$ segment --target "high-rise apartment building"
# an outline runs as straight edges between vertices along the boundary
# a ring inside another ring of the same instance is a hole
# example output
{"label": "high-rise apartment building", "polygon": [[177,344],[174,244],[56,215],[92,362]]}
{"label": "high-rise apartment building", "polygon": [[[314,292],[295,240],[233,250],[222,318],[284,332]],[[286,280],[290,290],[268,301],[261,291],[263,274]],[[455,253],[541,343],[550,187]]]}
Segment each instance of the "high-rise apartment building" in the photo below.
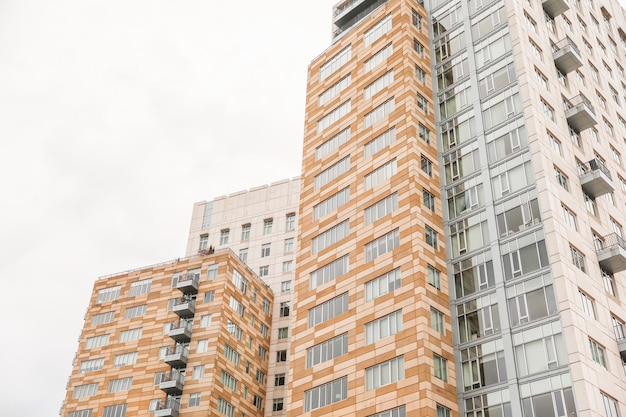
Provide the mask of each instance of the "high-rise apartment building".
{"label": "high-rise apartment building", "polygon": [[290,342],[293,336],[293,330],[291,326],[291,313],[297,242],[297,214],[299,202],[300,177],[285,180],[201,202],[194,204],[187,248],[187,256],[206,251],[210,248],[230,248],[272,288],[274,295],[270,343],[267,394],[265,398],[265,410],[267,415],[282,415],[286,413]]}
{"label": "high-rise apartment building", "polygon": [[306,108],[296,281],[294,298],[295,312],[291,363],[289,416],[427,416],[456,414],[456,378],[449,305],[439,177],[430,70],[427,12],[417,0],[375,1],[347,1],[334,8],[335,43],[310,63]]}
{"label": "high-rise apartment building", "polygon": [[214,254],[193,256],[100,279],[95,284],[68,387],[67,395],[60,414],[64,417],[124,417],[153,415],[157,417],[200,416],[217,414],[231,416],[264,416],[269,356],[273,295],[272,290],[229,250],[218,250]]}

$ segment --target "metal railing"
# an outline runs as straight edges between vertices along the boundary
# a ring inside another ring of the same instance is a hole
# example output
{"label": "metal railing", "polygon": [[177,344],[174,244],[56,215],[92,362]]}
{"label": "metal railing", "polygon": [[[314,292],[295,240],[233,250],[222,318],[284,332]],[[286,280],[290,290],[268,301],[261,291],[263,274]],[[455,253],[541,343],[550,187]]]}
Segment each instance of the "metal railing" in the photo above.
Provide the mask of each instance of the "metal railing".
{"label": "metal railing", "polygon": [[571,49],[580,56],[581,55],[580,51],[577,47],[572,39],[568,36],[565,37],[565,38],[561,40],[555,45],[556,47],[556,51],[558,51],[568,47]]}
{"label": "metal railing", "polygon": [[579,95],[569,100],[564,100],[564,106],[566,111],[581,105],[585,106],[595,117],[595,109],[589,100],[583,94],[579,94]]}
{"label": "metal railing", "polygon": [[160,383],[174,381],[184,384],[185,375],[177,371],[173,371],[168,374],[163,374],[160,379],[159,382]]}
{"label": "metal railing", "polygon": [[176,330],[182,328],[183,328],[190,331],[192,330],[192,322],[185,320],[181,320],[177,322],[171,322],[169,328],[170,332],[172,330]]}
{"label": "metal railing", "polygon": [[167,398],[166,400],[162,402],[160,400],[156,408],[156,410],[160,410],[171,409],[175,411],[179,411],[180,409],[180,402],[178,399],[174,398]]}
{"label": "metal railing", "polygon": [[188,357],[189,353],[189,349],[186,347],[179,345],[178,345],[174,347],[167,347],[166,354],[166,356],[171,355],[177,354],[181,354],[186,357]]}
{"label": "metal railing", "polygon": [[174,302],[174,307],[179,306],[185,304],[189,304],[189,308],[195,308],[195,306],[196,300],[188,298],[182,297],[184,298],[178,299]]}
{"label": "metal railing", "polygon": [[603,162],[599,158],[595,158],[584,164],[579,166],[579,177],[591,172],[599,171],[605,174],[608,178],[612,180],[612,176],[610,172]]}
{"label": "metal railing", "polygon": [[605,249],[612,248],[610,247],[618,246],[625,250],[626,250],[626,240],[620,236],[616,232],[603,237],[602,246],[601,248],[596,250],[597,253]]}

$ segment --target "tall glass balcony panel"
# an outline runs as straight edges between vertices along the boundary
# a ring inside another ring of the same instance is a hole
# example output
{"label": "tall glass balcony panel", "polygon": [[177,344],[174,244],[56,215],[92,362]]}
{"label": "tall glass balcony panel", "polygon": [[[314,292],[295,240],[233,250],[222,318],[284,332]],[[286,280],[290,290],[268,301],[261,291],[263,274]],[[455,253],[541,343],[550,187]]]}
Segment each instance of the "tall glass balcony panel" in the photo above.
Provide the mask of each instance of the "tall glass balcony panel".
{"label": "tall glass balcony panel", "polygon": [[464,50],[466,45],[466,37],[462,27],[446,35],[433,43],[433,48],[435,55],[435,61],[437,65],[450,58]]}
{"label": "tall glass balcony panel", "polygon": [[447,88],[465,79],[469,76],[469,63],[466,52],[445,62],[437,67],[437,84],[439,89],[442,90]]}
{"label": "tall glass balcony panel", "polygon": [[499,333],[501,329],[498,302],[496,294],[492,293],[469,301],[464,302],[456,306],[456,311],[458,330],[459,343],[467,343],[481,338],[486,337]]}
{"label": "tall glass balcony panel", "polygon": [[519,152],[528,148],[528,141],[523,118],[520,118],[484,136],[487,143],[487,154],[489,159],[489,163],[491,164],[508,157],[514,153]]}
{"label": "tall glass balcony panel", "polygon": [[461,2],[446,2],[445,6],[440,8],[432,13],[432,22],[434,37],[436,38],[455,28],[459,24],[463,23],[466,17],[465,11],[461,6]]}
{"label": "tall glass balcony panel", "polygon": [[538,416],[555,415],[555,408],[561,412],[563,416],[577,416],[574,398],[571,386],[571,375],[568,373],[545,379],[540,379],[527,384],[520,384],[520,391],[522,395],[522,401],[523,415],[534,416]]}
{"label": "tall glass balcony panel", "polygon": [[448,213],[448,218],[452,219],[470,212],[472,210],[479,209],[485,205],[484,194],[484,185],[479,181],[481,181],[480,177],[476,177],[454,186],[446,190]]}
{"label": "tall glass balcony panel", "polygon": [[532,233],[501,245],[502,262],[505,281],[511,281],[549,266],[549,262],[544,237],[543,230],[539,230]]}
{"label": "tall glass balcony panel", "polygon": [[560,321],[545,324],[538,328],[534,328],[513,334],[514,352],[515,352],[517,372],[518,377],[523,377],[543,373],[556,368],[568,365],[567,353],[562,333]]}
{"label": "tall glass balcony panel", "polygon": [[510,56],[505,59],[498,62],[493,65],[488,67],[478,75],[479,81],[479,95],[481,99],[483,99],[499,91],[513,83],[517,82],[517,78],[514,63],[514,58]]}
{"label": "tall glass balcony panel", "polygon": [[482,212],[474,216],[449,224],[449,232],[451,248],[451,255],[454,257],[477,250],[485,246],[489,243],[489,232],[486,213]]}
{"label": "tall glass balcony panel", "polygon": [[453,116],[457,113],[467,108],[473,96],[471,88],[471,84],[469,80],[439,95],[439,103],[440,119],[447,119]]}
{"label": "tall glass balcony panel", "polygon": [[479,42],[475,43],[475,56],[476,68],[480,69],[494,60],[499,59],[506,55],[511,53],[512,49],[512,45],[508,27],[496,32]]}
{"label": "tall glass balcony panel", "polygon": [[469,296],[478,292],[490,289],[494,287],[496,282],[496,278],[494,271],[491,251],[486,251],[452,264],[452,268],[454,276],[454,280],[455,292],[454,297],[457,299]]}
{"label": "tall glass balcony panel", "polygon": [[501,27],[503,25],[507,24],[506,10],[503,4],[496,4],[496,6],[490,8],[472,18],[472,30],[473,40],[475,41],[488,34],[497,28]]}
{"label": "tall glass balcony panel", "polygon": [[453,151],[443,157],[446,184],[450,184],[459,180],[478,171],[481,165],[479,155],[478,144],[475,142]]}
{"label": "tall glass balcony panel", "polygon": [[460,145],[475,137],[476,127],[475,129],[474,110],[459,115],[448,121],[441,124],[441,131],[442,143],[444,151]]}
{"label": "tall glass balcony panel", "polygon": [[519,92],[518,86],[514,84],[514,86],[491,98],[482,102],[483,125],[486,130],[510,123],[516,117],[521,115],[523,111],[521,99]]}
{"label": "tall glass balcony panel", "polygon": [[503,197],[510,195],[518,191],[534,184],[534,170],[530,160],[531,156],[529,153],[524,153],[510,160],[491,169],[491,182],[494,199],[498,200]]}
{"label": "tall glass balcony panel", "polygon": [[511,408],[510,397],[510,393],[508,389],[488,393],[471,397],[466,397],[463,405],[467,414],[465,415],[474,416],[493,416],[512,417],[513,415]]}
{"label": "tall glass balcony panel", "polygon": [[504,358],[503,343],[501,339],[492,341],[460,350],[461,362],[461,370],[463,389],[466,392],[490,386],[507,381],[507,371]]}
{"label": "tall glass balcony panel", "polygon": [[540,223],[541,221],[541,215],[538,203],[536,190],[532,189],[530,192],[522,194],[506,201],[495,208],[498,231],[498,234],[501,238],[523,231]]}
{"label": "tall glass balcony panel", "polygon": [[506,288],[507,303],[511,327],[515,327],[536,321],[558,313],[558,309],[555,296],[551,272],[510,286]]}

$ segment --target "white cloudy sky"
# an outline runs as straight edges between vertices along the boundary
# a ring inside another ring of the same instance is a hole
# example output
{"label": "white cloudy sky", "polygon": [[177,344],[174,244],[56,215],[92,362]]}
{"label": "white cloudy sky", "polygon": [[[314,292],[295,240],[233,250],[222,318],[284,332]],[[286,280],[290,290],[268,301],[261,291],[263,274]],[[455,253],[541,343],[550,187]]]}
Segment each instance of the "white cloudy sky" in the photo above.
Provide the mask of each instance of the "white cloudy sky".
{"label": "white cloudy sky", "polygon": [[1,379],[2,415],[32,417],[58,414],[92,286],[96,277],[178,257],[184,254],[192,204],[201,200],[299,175],[307,63],[329,45],[331,8],[335,1],[271,0],[267,1],[167,0],[0,0],[0,277],[3,295],[0,307],[0,353],[6,368]]}

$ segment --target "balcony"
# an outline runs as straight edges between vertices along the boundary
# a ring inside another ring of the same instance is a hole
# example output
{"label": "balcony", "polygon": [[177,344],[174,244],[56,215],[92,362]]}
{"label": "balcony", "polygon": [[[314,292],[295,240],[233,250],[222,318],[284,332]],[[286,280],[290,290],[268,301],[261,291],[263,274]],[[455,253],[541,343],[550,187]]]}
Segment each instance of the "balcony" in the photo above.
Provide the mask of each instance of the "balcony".
{"label": "balcony", "polygon": [[334,8],[333,15],[333,21],[335,28],[333,32],[333,40],[340,36],[344,32],[348,30],[361,20],[383,4],[387,2],[387,0],[347,0],[342,4]]}
{"label": "balcony", "polygon": [[568,2],[565,0],[543,0],[542,5],[544,10],[550,17],[554,18],[559,15],[566,11],[570,9]]}
{"label": "balcony", "polygon": [[583,62],[581,53],[570,38],[566,37],[557,43],[553,51],[553,56],[556,66],[562,74],[567,74],[582,66]]}
{"label": "balcony", "polygon": [[176,284],[176,288],[186,295],[191,294],[197,294],[198,290],[199,280],[200,275],[197,273],[188,273],[179,277]]}
{"label": "balcony", "polygon": [[591,197],[595,198],[614,191],[611,174],[602,161],[596,158],[583,165],[579,166],[579,178],[584,192]]}
{"label": "balcony", "polygon": [[174,304],[172,311],[176,313],[180,317],[192,317],[195,313],[195,300],[183,297],[182,299],[178,299]]}
{"label": "balcony", "polygon": [[164,403],[160,403],[155,410],[154,417],[178,417],[180,408],[180,401],[176,399],[172,398],[168,398]]}
{"label": "balcony", "polygon": [[188,348],[178,345],[174,348],[168,348],[164,360],[167,364],[174,368],[186,367],[188,359],[189,352]]}
{"label": "balcony", "polygon": [[192,329],[192,322],[184,320],[180,320],[179,322],[174,322],[170,323],[170,327],[168,331],[169,337],[173,339],[175,342],[180,343],[189,342],[191,337]]}
{"label": "balcony", "polygon": [[182,394],[184,383],[184,375],[177,371],[172,370],[169,375],[163,375],[159,384],[159,388],[163,391],[169,395],[178,395]]}
{"label": "balcony", "polygon": [[595,110],[590,102],[584,95],[580,94],[569,101],[565,101],[565,113],[567,121],[571,128],[577,132],[580,132],[589,128],[597,124],[598,123]]}
{"label": "balcony", "polygon": [[622,338],[617,340],[618,349],[620,353],[621,358],[623,363],[626,363],[626,338]]}
{"label": "balcony", "polygon": [[620,236],[615,233],[603,237],[601,248],[596,251],[599,263],[602,269],[612,274],[626,270],[626,241]]}

